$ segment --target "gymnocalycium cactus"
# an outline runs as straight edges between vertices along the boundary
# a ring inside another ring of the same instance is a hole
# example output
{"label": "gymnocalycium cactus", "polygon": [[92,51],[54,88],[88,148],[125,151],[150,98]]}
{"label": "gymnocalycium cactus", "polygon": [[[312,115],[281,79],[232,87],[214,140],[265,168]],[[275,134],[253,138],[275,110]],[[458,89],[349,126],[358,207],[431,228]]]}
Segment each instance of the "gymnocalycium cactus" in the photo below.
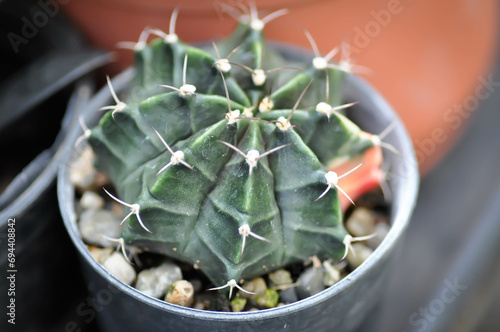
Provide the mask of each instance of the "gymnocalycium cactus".
{"label": "gymnocalycium cactus", "polygon": [[[310,35],[306,32],[316,54],[311,64],[288,63],[263,38],[263,29],[266,23],[285,12],[280,10],[260,20],[254,7],[239,19],[239,25],[232,35],[223,41],[199,48],[184,44],[175,33],[176,10],[172,15],[169,33],[147,28],[133,48],[135,52],[135,80],[126,103],[119,100],[109,82],[116,105],[103,108],[109,110],[87,138],[97,156],[97,165],[111,178],[117,196],[110,195],[128,209],[122,233],[124,243],[190,263],[202,270],[218,289],[238,287],[239,280],[252,278],[294,262],[303,261],[314,255],[322,259],[344,257],[353,239],[344,228],[338,194],[347,195],[338,185],[338,180],[349,173],[339,175],[329,169],[334,165],[358,155],[368,148],[382,145],[380,137],[364,132],[340,112],[351,104],[341,105],[341,85],[344,75],[352,69],[345,57],[338,63],[332,62],[336,49],[324,57],[319,54]],[[160,37],[147,44],[150,34]]]}

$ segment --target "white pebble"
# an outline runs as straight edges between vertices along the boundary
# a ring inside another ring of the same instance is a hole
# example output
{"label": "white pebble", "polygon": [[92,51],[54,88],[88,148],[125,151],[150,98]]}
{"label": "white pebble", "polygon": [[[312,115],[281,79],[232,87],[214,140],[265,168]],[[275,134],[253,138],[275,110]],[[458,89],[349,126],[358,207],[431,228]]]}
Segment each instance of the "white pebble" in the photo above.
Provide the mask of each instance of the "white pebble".
{"label": "white pebble", "polygon": [[277,286],[288,285],[292,284],[293,282],[290,272],[284,269],[280,269],[276,271],[269,274],[269,278],[272,282],[273,284]]}
{"label": "white pebble", "polygon": [[92,150],[89,146],[86,146],[79,157],[79,158],[74,161],[71,166],[70,176],[70,180],[76,187],[81,188],[89,188],[94,183],[97,173],[96,169],[95,169],[93,164],[94,160],[94,154]]}
{"label": "white pebble", "polygon": [[136,286],[136,289],[145,294],[152,297],[160,298],[166,294],[170,286],[175,282],[182,279],[182,274],[181,270],[177,265],[170,263],[165,263],[157,267],[144,270],[139,273]]}
{"label": "white pebble", "polygon": [[356,237],[365,236],[375,233],[375,219],[371,211],[365,208],[360,207],[355,209],[346,222],[346,228],[352,236]]}
{"label": "white pebble", "polygon": [[86,210],[80,215],[80,220],[78,224],[81,236],[88,243],[104,247],[116,247],[117,243],[109,240],[102,236],[104,235],[110,238],[121,238],[121,228],[120,224],[121,220],[118,216],[109,211],[103,210]]}
{"label": "white pebble", "polygon": [[352,246],[354,250],[354,252],[350,251],[349,252],[346,258],[349,264],[353,269],[358,267],[359,266],[372,254],[373,250],[365,245],[360,243],[354,243]]}
{"label": "white pebble", "polygon": [[104,207],[105,203],[104,199],[96,193],[92,191],[85,191],[82,196],[80,200],[80,205],[84,210],[97,209],[95,210],[101,209]]}
{"label": "white pebble", "polygon": [[89,249],[89,251],[94,258],[95,259],[100,263],[103,263],[106,259],[110,257],[113,252],[113,249],[111,248],[99,248],[94,246],[90,246]]}
{"label": "white pebble", "polygon": [[111,274],[119,280],[126,284],[131,285],[133,281],[134,281],[136,277],[136,273],[131,264],[126,261],[122,254],[118,252],[114,252],[109,258],[104,261],[103,265],[109,272]]}
{"label": "white pebble", "polygon": [[368,240],[367,243],[370,247],[375,248],[379,246],[390,230],[390,226],[388,224],[384,223],[377,223],[375,227],[375,237],[371,239]]}
{"label": "white pebble", "polygon": [[323,263],[323,267],[325,271],[325,273],[323,281],[324,285],[329,287],[337,283],[341,278],[341,274],[340,270],[335,267],[330,261],[324,261]]}

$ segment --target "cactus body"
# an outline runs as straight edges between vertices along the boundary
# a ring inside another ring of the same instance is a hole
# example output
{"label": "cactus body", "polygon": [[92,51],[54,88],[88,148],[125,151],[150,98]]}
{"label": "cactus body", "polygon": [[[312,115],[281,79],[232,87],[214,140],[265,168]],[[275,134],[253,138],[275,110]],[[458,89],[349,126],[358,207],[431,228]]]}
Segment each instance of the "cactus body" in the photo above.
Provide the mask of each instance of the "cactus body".
{"label": "cactus body", "polygon": [[[230,281],[252,278],[291,263],[305,260],[314,255],[322,259],[343,257],[345,246],[343,241],[348,234],[343,226],[337,188],[333,186],[324,194],[328,186],[326,165],[336,161],[344,161],[374,145],[373,140],[340,112],[324,113],[315,108],[328,97],[330,105],[339,105],[343,71],[332,68],[318,68],[310,64],[301,64],[303,70],[289,69],[266,74],[270,69],[298,65],[288,63],[265,42],[262,31],[253,29],[251,23],[241,23],[231,37],[218,44],[219,55],[226,55],[237,48],[230,60],[246,68],[225,64],[217,65],[218,59],[211,45],[205,49],[192,47],[179,40],[160,38],[135,50],[135,81],[125,106],[106,113],[92,132],[89,142],[96,153],[98,166],[109,175],[121,200],[139,208],[124,224],[122,235],[127,244],[172,257],[198,266],[215,285],[223,285]],[[291,110],[309,84],[296,108]],[[167,85],[179,90],[167,89],[158,85]],[[248,68],[261,71],[249,72]]]}

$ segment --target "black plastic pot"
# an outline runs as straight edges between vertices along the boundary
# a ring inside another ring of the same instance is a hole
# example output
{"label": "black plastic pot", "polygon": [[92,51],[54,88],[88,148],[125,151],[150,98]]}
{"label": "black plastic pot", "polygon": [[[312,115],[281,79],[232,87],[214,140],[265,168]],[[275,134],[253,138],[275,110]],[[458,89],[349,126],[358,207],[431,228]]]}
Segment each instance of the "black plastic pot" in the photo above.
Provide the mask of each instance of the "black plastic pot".
{"label": "black plastic pot", "polygon": [[[386,140],[401,152],[401,157],[390,153],[385,156],[392,175],[389,184],[393,197],[390,210],[392,227],[384,241],[365,262],[348,276],[335,285],[314,296],[282,307],[254,312],[244,312],[240,313],[205,311],[177,306],[146,296],[116,279],[94,260],[85,247],[77,229],[74,201],[74,186],[69,182],[69,167],[61,167],[58,176],[58,188],[59,202],[64,221],[72,240],[79,251],[83,267],[83,271],[96,304],[95,312],[103,331],[302,331],[354,331],[380,298],[387,277],[391,272],[393,257],[397,254],[415,204],[418,187],[418,173],[412,144],[402,124],[386,101],[371,87],[360,79],[348,77],[344,95],[345,102],[360,101],[351,112],[351,118],[365,130],[376,133],[380,132],[393,121],[397,122],[396,128]],[[95,123],[95,110],[109,102],[109,93],[106,87],[96,95],[83,112],[88,115],[87,123]],[[125,91],[134,73],[127,71],[116,77],[112,83],[117,91]],[[283,54],[291,59],[310,58],[301,49],[280,47]],[[78,156],[69,145],[66,166]],[[75,140],[82,132],[77,130],[71,134],[70,142]]]}
{"label": "black plastic pot", "polygon": [[[87,78],[78,83],[70,99],[59,135],[51,148],[43,151],[16,177],[1,196],[2,206],[0,212],[0,266],[1,270],[0,289],[0,300],[3,308],[7,307],[14,300],[16,310],[6,309],[8,313],[14,312],[15,316],[5,316],[0,322],[0,330],[6,331],[14,327],[7,321],[15,317],[15,326],[18,330],[29,331],[44,331],[49,329],[66,310],[67,302],[72,300],[72,292],[82,284],[80,278],[73,276],[77,269],[76,254],[66,236],[57,207],[55,182],[57,170],[61,162],[63,139],[72,118],[76,117],[75,108],[86,97],[81,93],[86,91],[87,99],[91,89]],[[9,253],[14,253],[15,257],[8,257]],[[8,248],[15,249],[10,252]]]}
{"label": "black plastic pot", "polygon": [[[35,0],[19,1],[7,0],[0,3],[0,31],[4,37],[0,42],[0,49],[4,60],[0,66],[0,148],[2,155],[0,166],[0,304],[3,309],[0,331],[50,331],[55,329],[59,320],[65,315],[69,304],[78,293],[83,293],[85,289],[83,280],[77,272],[78,268],[76,251],[69,240],[62,222],[57,204],[55,183],[57,171],[63,157],[62,150],[66,134],[78,117],[75,111],[81,102],[87,101],[93,95],[93,83],[88,75],[111,60],[110,54],[89,47],[77,31],[60,15],[55,12],[48,16],[42,7],[45,3]],[[32,25],[33,14],[39,19],[46,18],[44,24]],[[13,42],[12,36],[23,39],[21,43]]]}

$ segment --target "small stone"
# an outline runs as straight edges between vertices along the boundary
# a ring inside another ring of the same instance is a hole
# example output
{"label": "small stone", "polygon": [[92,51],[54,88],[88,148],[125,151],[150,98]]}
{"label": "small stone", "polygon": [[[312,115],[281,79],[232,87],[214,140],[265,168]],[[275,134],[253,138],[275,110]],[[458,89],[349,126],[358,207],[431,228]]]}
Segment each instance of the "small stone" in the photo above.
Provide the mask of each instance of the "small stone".
{"label": "small stone", "polygon": [[120,224],[121,220],[118,216],[107,210],[85,210],[80,216],[80,220],[78,224],[81,236],[88,243],[104,247],[116,247],[117,243],[109,240],[102,236],[104,235],[110,238],[121,238],[121,228]]}
{"label": "small stone", "polygon": [[279,295],[277,291],[271,288],[268,288],[262,293],[257,294],[256,299],[257,304],[262,307],[267,308],[271,308],[275,307],[278,303],[279,299]]}
{"label": "small stone", "polygon": [[324,274],[323,270],[321,266],[319,268],[314,266],[307,269],[301,274],[297,280],[298,285],[296,290],[298,296],[300,300],[318,293],[325,289],[323,282],[324,278]]}
{"label": "small stone", "polygon": [[90,210],[92,209],[99,210],[104,208],[105,202],[103,198],[96,193],[92,191],[85,191],[82,196],[80,200],[80,206],[85,210]]}
{"label": "small stone", "polygon": [[361,243],[355,243],[351,246],[353,246],[353,251],[355,252],[349,251],[348,254],[346,258],[350,266],[354,269],[361,265],[368,257],[372,254],[373,250],[367,246]]}
{"label": "small stone", "polygon": [[231,300],[231,305],[233,313],[234,312],[239,312],[243,311],[246,305],[247,301],[247,299],[242,297],[236,296],[235,298]]}
{"label": "small stone", "polygon": [[280,291],[279,293],[279,297],[281,301],[288,304],[288,303],[292,303],[298,301],[298,297],[295,288],[288,288],[288,289]]}
{"label": "small stone", "polygon": [[334,268],[341,272],[341,274],[347,273],[345,274],[347,274],[350,272],[346,271],[348,264],[346,260],[343,260],[339,262],[336,264],[332,266],[336,267]]}
{"label": "small stone", "polygon": [[385,223],[377,223],[375,227],[375,237],[371,239],[367,240],[367,244],[372,248],[376,248],[380,245],[383,240],[387,235],[390,229],[389,225]]}
{"label": "small stone", "polygon": [[362,207],[357,207],[352,213],[349,217],[346,222],[346,228],[353,237],[357,237],[370,235],[375,232],[375,218],[373,214],[369,209]]}
{"label": "small stone", "polygon": [[139,291],[151,297],[160,298],[166,294],[172,284],[177,281],[182,280],[182,274],[181,270],[177,265],[170,263],[164,263],[159,266],[154,268],[146,269],[140,272],[137,279],[136,288]]}
{"label": "small stone", "polygon": [[87,189],[91,187],[95,180],[97,173],[96,169],[94,168],[93,163],[95,157],[93,152],[91,148],[87,145],[83,150],[80,156],[76,160],[72,162],[71,167],[70,176],[70,180],[77,188],[82,189]]}
{"label": "small stone", "polygon": [[324,261],[323,263],[323,267],[325,272],[323,281],[324,285],[328,287],[333,285],[340,281],[341,277],[341,271],[334,266],[330,261]]}
{"label": "small stone", "polygon": [[285,285],[289,285],[293,284],[293,280],[291,276],[290,272],[284,269],[280,269],[276,271],[269,274],[269,278],[274,285],[279,286]]}
{"label": "small stone", "polygon": [[101,248],[94,246],[88,246],[88,249],[91,254],[98,262],[102,264],[104,261],[110,257],[114,250],[111,248]]}
{"label": "small stone", "polygon": [[174,304],[187,307],[191,306],[193,304],[194,294],[194,290],[192,285],[189,281],[185,280],[178,280],[170,286],[164,301]]}
{"label": "small stone", "polygon": [[266,291],[267,287],[266,283],[264,279],[260,277],[259,277],[244,283],[241,287],[245,290],[255,294],[249,294],[245,292],[239,291],[238,292],[238,296],[252,300],[255,300],[258,294],[263,293]]}
{"label": "small stone", "polygon": [[210,308],[210,303],[215,295],[212,293],[202,293],[196,295],[195,300],[193,306],[194,309],[202,310],[206,310]]}
{"label": "small stone", "polygon": [[136,273],[131,264],[126,261],[122,254],[118,252],[115,252],[104,261],[103,265],[109,272],[111,274],[119,280],[126,284],[131,285],[133,281],[134,281],[136,277]]}

